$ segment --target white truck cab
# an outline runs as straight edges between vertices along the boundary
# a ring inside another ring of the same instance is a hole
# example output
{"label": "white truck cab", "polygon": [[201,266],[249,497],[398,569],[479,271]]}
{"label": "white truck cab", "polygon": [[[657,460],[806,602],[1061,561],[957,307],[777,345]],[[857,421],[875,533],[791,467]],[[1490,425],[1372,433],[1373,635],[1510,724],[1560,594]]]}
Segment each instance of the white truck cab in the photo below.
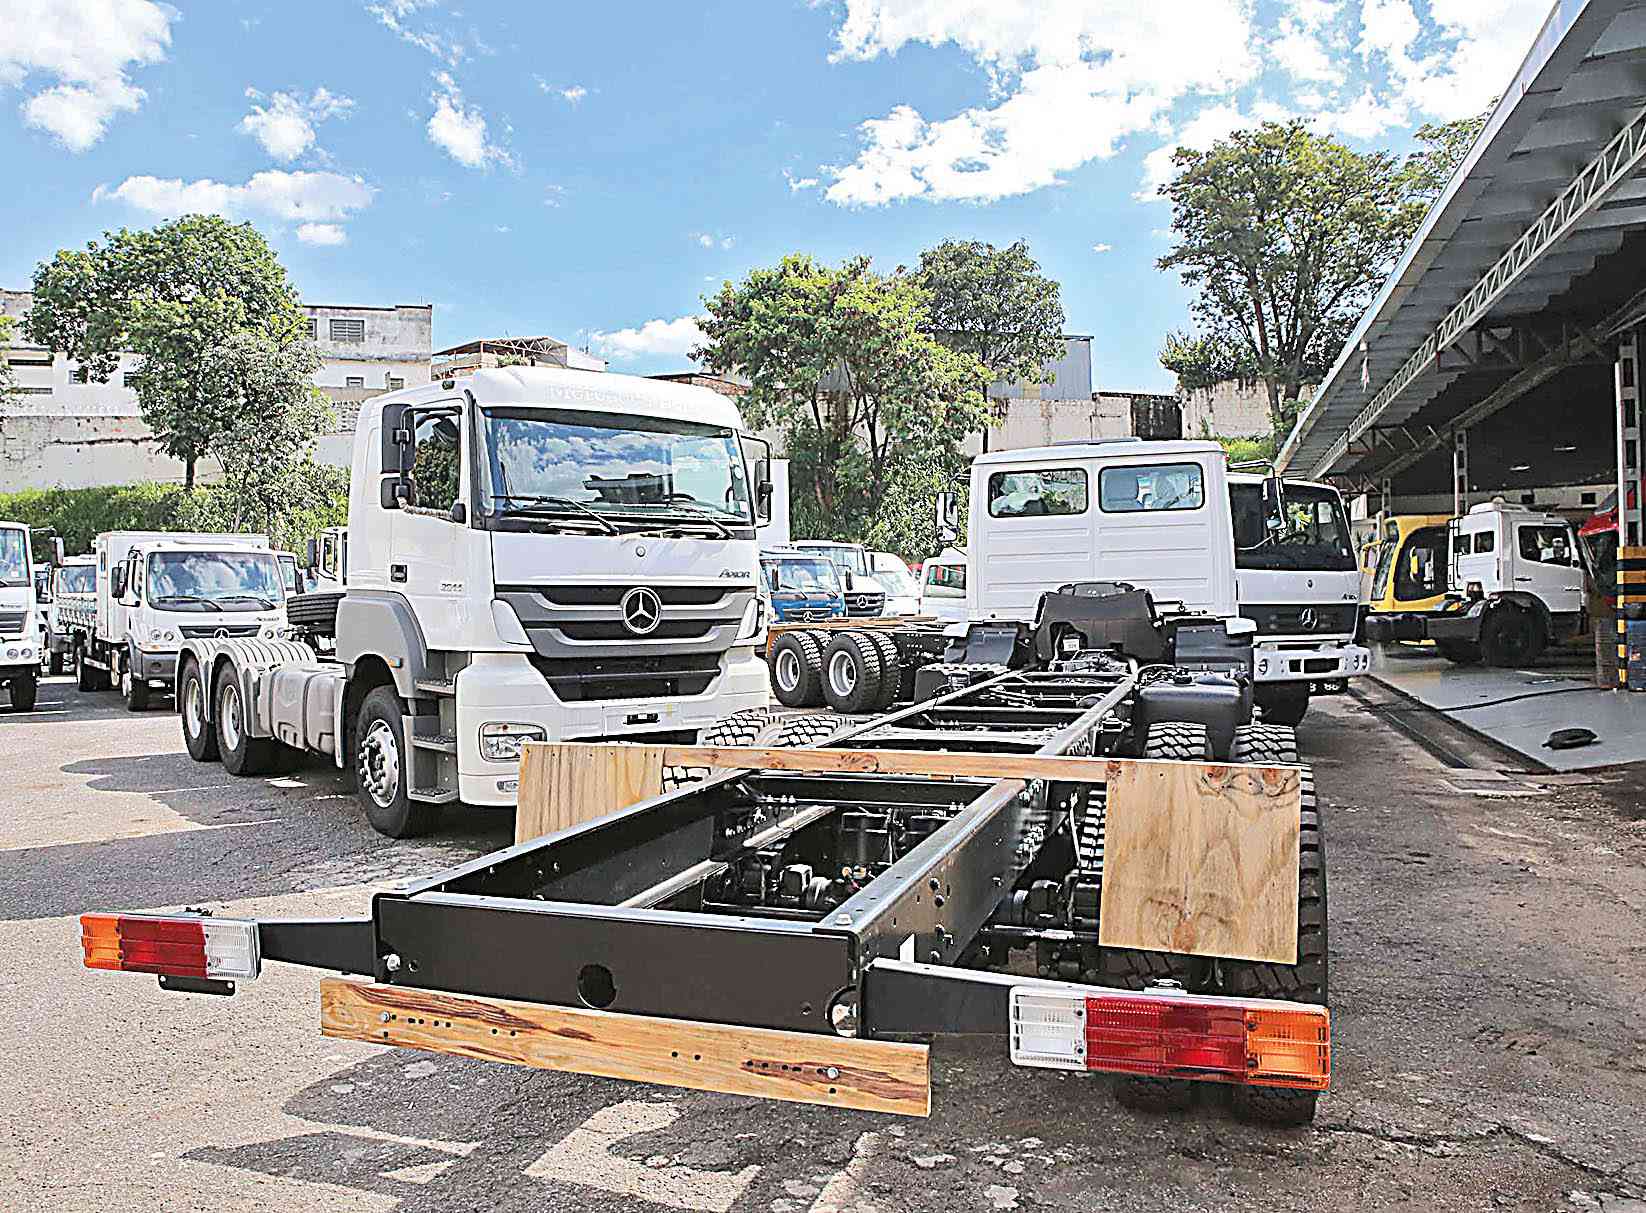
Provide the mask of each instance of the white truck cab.
{"label": "white truck cab", "polygon": [[925,561],[921,568],[919,614],[949,623],[964,623],[968,618],[967,595],[967,554],[956,548],[950,547]]}
{"label": "white truck cab", "polygon": [[8,689],[11,707],[19,711],[32,711],[36,700],[41,663],[40,640],[41,617],[33,566],[30,529],[24,522],[0,522],[0,684]]}
{"label": "white truck cab", "polygon": [[[1368,673],[1371,652],[1356,641],[1360,615],[1360,578],[1351,529],[1338,492],[1329,485],[1304,481],[1279,481],[1249,472],[1229,472],[1229,479],[1239,611],[1258,625],[1253,647],[1256,699],[1269,721],[1296,725],[1306,712],[1312,691],[1344,688],[1348,679]],[[1279,483],[1281,500],[1271,500],[1272,485]]]}
{"label": "white truck cab", "polygon": [[1390,640],[1428,639],[1452,663],[1515,666],[1534,662],[1549,643],[1571,639],[1587,629],[1585,552],[1571,523],[1560,516],[1510,504],[1500,497],[1474,507],[1448,524],[1447,596],[1436,611],[1391,613],[1373,616],[1368,626],[1374,638]]}
{"label": "white truck cab", "polygon": [[116,685],[131,711],[146,710],[152,693],[168,694],[175,679],[179,649],[188,641],[201,638],[273,640],[285,626],[283,573],[265,535],[126,531],[99,534],[94,543],[96,598],[93,618],[83,619],[74,640],[77,681],[82,690],[100,690]]}
{"label": "white truck cab", "polygon": [[46,613],[49,644],[49,669],[51,674],[62,674],[73,658],[73,639],[69,621],[77,615],[94,620],[96,605],[95,555],[85,554],[66,558],[53,570],[51,601]]}

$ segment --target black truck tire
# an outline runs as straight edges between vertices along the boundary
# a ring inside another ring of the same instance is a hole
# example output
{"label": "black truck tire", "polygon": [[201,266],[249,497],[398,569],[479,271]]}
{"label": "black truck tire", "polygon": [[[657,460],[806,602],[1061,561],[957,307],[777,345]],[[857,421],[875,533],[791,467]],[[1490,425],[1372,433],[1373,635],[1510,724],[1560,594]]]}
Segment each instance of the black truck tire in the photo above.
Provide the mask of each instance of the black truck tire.
{"label": "black truck tire", "polygon": [[33,675],[14,679],[9,686],[9,703],[13,711],[28,712],[35,708],[38,690],[38,680]]}
{"label": "black truck tire", "polygon": [[77,646],[75,650],[75,659],[74,664],[77,688],[80,691],[89,693],[107,689],[107,675],[105,671],[98,669],[87,664],[84,646]]}
{"label": "black truck tire", "polygon": [[1229,760],[1233,763],[1265,765],[1295,764],[1300,761],[1295,730],[1289,726],[1260,723],[1239,726],[1235,730]]}
{"label": "black truck tire", "polygon": [[811,748],[828,739],[849,723],[833,713],[809,713],[785,717],[780,722],[776,733],[767,744],[785,748]]}
{"label": "black truck tire", "polygon": [[[1154,982],[1170,980],[1188,986],[1194,959],[1185,955],[1124,948],[1103,948],[1099,957],[1098,984],[1133,990],[1148,989]],[[1116,1096],[1124,1106],[1149,1113],[1179,1112],[1192,1104],[1197,1094],[1196,1084],[1188,1080],[1142,1076],[1121,1076],[1116,1087]],[[1150,725],[1145,739],[1142,758],[1184,761],[1210,761],[1214,755],[1209,730],[1204,723],[1162,721]]]}
{"label": "black truck tire", "polygon": [[207,718],[208,691],[198,661],[192,656],[185,659],[179,680],[177,706],[187,751],[192,759],[198,762],[216,761],[219,756],[217,736],[213,722]]}
{"label": "black truck tire", "polygon": [[[1312,773],[1305,770],[1303,777],[1299,859],[1298,928],[1298,961],[1293,965],[1246,961],[1222,961],[1223,992],[1236,997],[1272,998],[1325,1006],[1328,999],[1328,919],[1325,850]],[[1318,1095],[1315,1091],[1263,1086],[1236,1086],[1230,1090],[1234,1112],[1247,1119],[1271,1125],[1303,1125],[1313,1121]]]}
{"label": "black truck tire", "polygon": [[65,673],[65,656],[62,652],[51,651],[48,662],[48,674],[60,676]]}
{"label": "black truck tire", "polygon": [[129,712],[145,712],[150,706],[150,693],[146,679],[132,672],[132,662],[129,655],[121,666],[118,687]]}
{"label": "black truck tire", "polygon": [[1457,665],[1472,665],[1479,664],[1482,656],[1480,647],[1476,642],[1451,640],[1435,641],[1436,650],[1448,661]]}
{"label": "black truck tire", "polygon": [[249,777],[265,774],[272,766],[275,744],[272,739],[251,737],[247,726],[245,706],[240,686],[234,677],[226,676],[219,679],[216,689],[215,734],[217,746],[224,768],[232,775]]}
{"label": "black truck tire", "polygon": [[882,663],[881,691],[872,708],[874,712],[884,712],[898,699],[902,681],[901,657],[896,642],[882,631],[865,629],[866,633],[879,649]]}
{"label": "black truck tire", "polygon": [[1490,611],[1482,623],[1478,649],[1483,663],[1490,667],[1514,667],[1534,662],[1544,649],[1546,643],[1545,630],[1538,616],[1526,608],[1504,603]]}
{"label": "black truck tire", "polygon": [[437,826],[440,816],[440,805],[410,799],[411,751],[404,736],[403,715],[405,709],[393,685],[374,687],[362,701],[355,727],[354,762],[357,787],[372,828],[389,838],[402,839],[427,834]]}
{"label": "black truck tire", "polygon": [[865,632],[853,630],[837,635],[825,650],[823,689],[825,701],[832,710],[845,714],[860,714],[872,710],[882,692],[882,664],[879,647]]}
{"label": "black truck tire", "polygon": [[773,694],[782,705],[794,708],[814,706],[822,702],[822,650],[814,636],[806,632],[787,632],[778,636],[773,645],[770,667]]}
{"label": "black truck tire", "polygon": [[1306,715],[1310,701],[1310,690],[1308,682],[1259,684],[1254,693],[1254,700],[1261,713],[1262,721],[1266,724],[1296,727]]}
{"label": "black truck tire", "polygon": [[[698,744],[706,746],[767,746],[787,748],[803,748],[813,746],[840,730],[847,722],[831,713],[815,713],[784,715],[771,708],[744,709],[724,718],[698,733]],[[707,767],[668,766],[663,770],[662,783],[663,791],[671,791],[705,779],[713,772]]]}

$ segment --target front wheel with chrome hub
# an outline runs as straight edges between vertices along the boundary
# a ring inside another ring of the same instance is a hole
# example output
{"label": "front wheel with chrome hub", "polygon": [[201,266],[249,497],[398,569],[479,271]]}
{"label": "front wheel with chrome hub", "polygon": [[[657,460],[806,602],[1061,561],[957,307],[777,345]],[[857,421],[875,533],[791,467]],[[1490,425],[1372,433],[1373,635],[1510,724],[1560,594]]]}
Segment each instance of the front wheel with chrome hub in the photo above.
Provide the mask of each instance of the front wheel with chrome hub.
{"label": "front wheel with chrome hub", "polygon": [[187,751],[196,762],[216,761],[220,753],[215,729],[212,721],[207,718],[207,689],[198,661],[192,656],[185,660],[179,681],[178,706]]}
{"label": "front wheel with chrome hub", "polygon": [[149,706],[149,690],[146,679],[133,673],[133,660],[129,655],[121,663],[119,679],[119,691],[129,711],[136,712],[145,711]]}
{"label": "front wheel with chrome hub", "polygon": [[359,794],[371,825],[379,832],[395,839],[428,833],[438,822],[440,805],[412,799],[410,752],[405,742],[402,702],[392,685],[373,688],[361,703],[355,729],[354,769]]}

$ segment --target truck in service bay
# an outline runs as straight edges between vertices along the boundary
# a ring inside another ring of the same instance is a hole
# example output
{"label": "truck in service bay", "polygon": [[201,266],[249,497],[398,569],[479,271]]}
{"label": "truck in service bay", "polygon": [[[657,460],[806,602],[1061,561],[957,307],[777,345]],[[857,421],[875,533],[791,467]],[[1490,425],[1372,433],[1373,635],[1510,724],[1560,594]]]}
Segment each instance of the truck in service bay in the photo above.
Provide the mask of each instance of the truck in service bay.
{"label": "truck in service bay", "polygon": [[191,637],[182,646],[175,685],[189,754],[245,775],[265,770],[282,746],[323,755],[353,772],[368,819],[383,833],[398,838],[430,830],[449,801],[512,807],[518,798],[520,749],[527,742],[579,738],[685,741],[721,716],[768,702],[755,528],[770,515],[769,448],[745,432],[732,402],[708,389],[635,377],[515,366],[379,396],[363,405],[351,456],[346,584],[340,592],[304,594],[293,625],[300,639],[275,642]]}
{"label": "truck in service bay", "polygon": [[1367,617],[1368,634],[1377,641],[1432,640],[1440,654],[1455,664],[1510,667],[1534,662],[1549,644],[1570,640],[1587,630],[1587,551],[1570,522],[1557,515],[1508,503],[1501,497],[1475,506],[1448,524],[1446,595],[1437,608],[1425,611],[1381,612]]}
{"label": "truck in service bay", "polygon": [[1328,485],[1231,470],[1229,477],[1238,610],[1257,625],[1253,669],[1257,702],[1269,722],[1296,725],[1304,718],[1312,694],[1346,689],[1348,679],[1368,673],[1371,652],[1356,641],[1360,628],[1360,574],[1348,519],[1338,492]]}
{"label": "truck in service bay", "polygon": [[182,648],[204,637],[247,637],[267,642],[278,638],[285,626],[283,576],[266,536],[249,534],[117,531],[99,534],[93,542],[94,595],[65,602],[57,614],[72,656],[78,688],[88,692],[116,688],[130,711],[146,711],[153,696],[171,694]]}
{"label": "truck in service bay", "polygon": [[35,583],[30,527],[22,522],[0,521],[0,686],[7,688],[10,706],[16,711],[31,711],[36,703],[41,665],[40,638],[40,607]]}

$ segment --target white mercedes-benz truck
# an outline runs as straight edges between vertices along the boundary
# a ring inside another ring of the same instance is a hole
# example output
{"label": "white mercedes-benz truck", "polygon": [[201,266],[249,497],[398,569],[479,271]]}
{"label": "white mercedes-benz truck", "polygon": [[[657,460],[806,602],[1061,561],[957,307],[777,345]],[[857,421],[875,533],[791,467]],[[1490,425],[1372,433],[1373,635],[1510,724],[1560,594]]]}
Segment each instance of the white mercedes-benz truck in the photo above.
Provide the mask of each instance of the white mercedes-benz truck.
{"label": "white mercedes-benz truck", "polygon": [[580,738],[687,739],[724,715],[768,703],[755,527],[770,516],[769,447],[744,431],[732,401],[707,389],[629,376],[513,366],[380,396],[363,404],[352,449],[346,581],[327,622],[315,622],[324,593],[303,596],[300,631],[329,633],[324,644],[192,639],[182,647],[176,693],[189,753],[244,775],[266,769],[280,745],[320,754],[353,771],[367,816],[380,832],[400,838],[432,829],[445,802],[513,807],[518,797],[520,752],[526,742]]}
{"label": "white mercedes-benz truck", "polygon": [[1351,530],[1338,492],[1329,485],[1231,471],[1229,475],[1238,606],[1241,614],[1257,623],[1254,645],[1255,701],[1268,721],[1295,726],[1305,716],[1312,694],[1346,691],[1348,679],[1369,673],[1371,651],[1357,641],[1360,623],[1359,574]]}
{"label": "white mercedes-benz truck", "polygon": [[152,695],[172,691],[181,648],[193,639],[245,637],[275,640],[286,625],[284,576],[264,534],[120,531],[99,534],[93,544],[95,592],[89,601],[79,597],[58,609],[58,620],[67,633],[79,690],[98,691],[116,687],[131,712],[147,710]]}
{"label": "white mercedes-benz truck", "polygon": [[96,597],[95,557],[89,554],[65,558],[53,571],[52,586],[52,600],[47,610],[47,627],[50,674],[59,675],[73,662],[73,638],[65,621],[65,610],[72,619],[77,613],[84,618],[94,618]]}
{"label": "white mercedes-benz truck", "polygon": [[32,711],[36,701],[40,671],[40,608],[34,578],[29,526],[21,522],[0,521],[0,685],[7,688],[11,707],[18,711]]}

